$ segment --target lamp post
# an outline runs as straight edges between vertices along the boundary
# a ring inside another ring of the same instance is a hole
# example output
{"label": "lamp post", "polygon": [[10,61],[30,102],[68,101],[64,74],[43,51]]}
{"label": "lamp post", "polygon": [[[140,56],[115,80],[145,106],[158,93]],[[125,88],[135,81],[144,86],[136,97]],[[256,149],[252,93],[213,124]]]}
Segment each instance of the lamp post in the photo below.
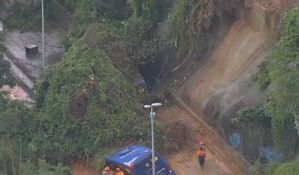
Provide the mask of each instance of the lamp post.
{"label": "lamp post", "polygon": [[154,139],[154,118],[156,115],[157,114],[153,111],[154,107],[157,107],[162,106],[162,103],[153,103],[150,105],[144,105],[145,110],[146,109],[150,109],[150,113],[149,116],[151,120],[151,133],[152,149],[152,175],[155,175],[155,154]]}
{"label": "lamp post", "polygon": [[298,137],[299,135],[299,116],[295,115],[295,128],[297,131]]}
{"label": "lamp post", "polygon": [[44,18],[44,0],[41,0],[42,16],[42,69],[44,68],[45,64],[45,33]]}

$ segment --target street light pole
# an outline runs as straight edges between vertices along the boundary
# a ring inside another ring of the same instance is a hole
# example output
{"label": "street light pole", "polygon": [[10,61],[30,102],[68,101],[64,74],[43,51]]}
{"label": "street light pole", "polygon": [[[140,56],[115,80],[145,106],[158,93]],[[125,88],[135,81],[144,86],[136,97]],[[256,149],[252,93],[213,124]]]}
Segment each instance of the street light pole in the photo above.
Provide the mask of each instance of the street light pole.
{"label": "street light pole", "polygon": [[156,115],[156,114],[153,109],[155,108],[153,107],[158,107],[163,105],[160,103],[153,103],[150,105],[144,105],[144,108],[149,109],[150,109],[150,113],[149,116],[151,120],[151,134],[152,150],[152,175],[155,175],[155,151],[154,136],[154,118]]}
{"label": "street light pole", "polygon": [[154,121],[155,113],[154,113],[152,105],[151,106],[150,118],[151,120],[151,134],[152,150],[152,175],[155,175],[155,149],[154,144],[155,146],[154,141]]}
{"label": "street light pole", "polygon": [[44,68],[45,64],[45,33],[44,18],[44,0],[41,0],[42,16],[42,69]]}
{"label": "street light pole", "polygon": [[298,137],[299,135],[299,115],[298,117],[295,113],[294,115],[295,119],[295,128],[297,131]]}

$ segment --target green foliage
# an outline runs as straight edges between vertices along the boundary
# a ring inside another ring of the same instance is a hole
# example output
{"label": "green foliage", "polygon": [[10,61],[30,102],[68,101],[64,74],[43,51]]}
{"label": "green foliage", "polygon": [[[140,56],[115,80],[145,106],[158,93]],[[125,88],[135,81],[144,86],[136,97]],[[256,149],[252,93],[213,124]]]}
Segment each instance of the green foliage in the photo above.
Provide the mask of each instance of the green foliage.
{"label": "green foliage", "polygon": [[[103,161],[104,155],[110,152],[109,147],[121,147],[130,139],[143,143],[148,134],[148,123],[140,116],[138,111],[142,105],[138,101],[138,97],[135,90],[119,70],[114,67],[112,60],[123,59],[134,65],[149,61],[157,56],[158,49],[158,42],[153,35],[157,22],[163,18],[159,10],[165,7],[166,1],[156,1],[158,0],[128,2],[124,0],[78,0],[74,1],[64,0],[60,2],[68,9],[75,11],[74,22],[70,33],[65,41],[67,52],[62,62],[46,70],[40,78],[36,86],[36,108],[31,110],[19,104],[12,104],[4,100],[0,107],[0,122],[10,125],[0,125],[0,134],[11,137],[13,150],[19,150],[17,145],[19,136],[22,140],[23,174],[60,174],[61,171],[48,164],[69,163],[75,160],[92,159],[95,154],[99,163]],[[39,25],[41,15],[31,15],[40,13],[40,8],[34,7],[22,8],[16,5],[11,16],[7,22],[10,27],[20,28],[27,30]],[[161,129],[157,126],[157,135],[162,135]],[[7,163],[12,163],[8,155],[6,155]],[[51,7],[47,6],[46,12],[51,13]],[[134,9],[134,2],[139,7],[142,9]],[[122,50],[115,54],[115,48]],[[18,155],[19,151],[15,151],[14,156]],[[33,18],[30,16],[38,16]]]}
{"label": "green foliage", "polygon": [[133,10],[133,16],[140,17],[142,17],[151,21],[156,22],[161,20],[163,16],[163,11],[166,11],[166,7],[167,8],[170,6],[171,2],[171,0],[162,0],[164,1],[156,0],[149,0],[145,1],[135,0],[129,0],[129,7],[130,5],[132,12]]}
{"label": "green foliage", "polygon": [[183,55],[187,53],[191,46],[190,45],[188,38],[188,31],[187,33],[188,28],[187,21],[189,9],[187,0],[183,0],[181,1],[177,1],[177,5],[175,10],[172,15],[171,13],[170,20],[169,29],[168,33],[170,40],[171,44],[176,46],[177,44],[180,49],[179,55]]}
{"label": "green foliage", "polygon": [[[2,85],[13,85],[13,82],[12,77],[9,73],[10,67],[9,61],[8,63],[7,61],[3,59],[3,55],[5,50],[4,43],[4,34],[2,33],[0,33],[0,87],[1,89]],[[1,97],[1,93],[0,95]]]}
{"label": "green foliage", "polygon": [[[17,102],[11,102],[1,96],[0,97],[0,164],[3,166],[0,166],[0,174],[10,174],[17,175],[19,168],[19,157],[18,159],[19,147],[18,142],[21,136],[21,135],[32,134],[32,132],[27,133],[27,127],[34,125],[34,122],[29,119],[29,117],[27,121],[27,117],[29,113],[29,109],[22,104]],[[27,125],[29,121],[32,122],[30,125]],[[27,135],[27,137],[32,137],[32,135]]]}
{"label": "green foliage", "polygon": [[[66,38],[65,43],[66,48],[69,48],[74,41],[84,36],[89,30],[90,26],[94,25],[101,26],[101,31],[110,32],[106,37],[112,37],[107,40],[109,42],[102,44],[106,48],[105,50],[114,60],[121,59],[137,64],[150,61],[155,58],[159,50],[159,45],[158,40],[153,35],[157,22],[163,18],[164,16],[162,11],[170,4],[170,0],[162,1],[152,0],[148,1],[124,0],[100,0],[102,1],[89,0],[87,4],[86,1],[78,1],[76,10],[74,23],[70,33]],[[115,59],[114,57],[116,51],[111,49],[116,47],[118,55]],[[111,27],[114,30],[111,32]]]}
{"label": "green foliage", "polygon": [[281,164],[276,164],[264,165],[260,165],[259,168],[259,172],[263,175],[295,175],[299,174],[299,161],[297,160],[293,160],[293,161]]}
{"label": "green foliage", "polygon": [[0,1],[0,8],[1,12],[3,10],[5,10],[5,2],[4,1]]}
{"label": "green foliage", "polygon": [[28,161],[22,164],[22,174],[25,175],[71,175],[70,169],[62,166],[62,164],[55,166],[48,164],[45,160],[41,159],[39,159],[37,165],[33,163]]}
{"label": "green foliage", "polygon": [[297,160],[287,163],[284,164],[278,167],[275,171],[273,175],[295,175],[299,174],[299,161]]}
{"label": "green foliage", "polygon": [[128,9],[127,0],[80,0],[82,1],[78,1],[76,8],[75,19],[75,23],[78,24],[90,23],[95,22],[99,22],[105,20],[124,20],[128,15]]}
{"label": "green foliage", "polygon": [[299,73],[298,69],[299,55],[299,33],[298,29],[299,25],[299,8],[297,7],[291,11],[284,17],[283,28],[282,36],[278,44],[274,49],[269,59],[269,74],[271,79],[273,104],[277,105],[276,107],[280,106],[280,108],[269,108],[269,111],[274,115],[282,117],[290,111],[294,114],[299,114],[299,110],[298,106],[299,102]]}
{"label": "green foliage", "polygon": [[26,175],[37,174],[37,175],[42,174],[57,174],[66,175],[70,174],[66,168],[62,167],[62,165],[54,166],[48,164],[44,161],[37,159],[40,158],[40,154],[38,154],[38,148],[34,145],[29,142],[34,138],[39,126],[39,120],[37,116],[34,111],[23,104],[19,102],[9,101],[1,96],[0,97],[0,166],[0,174],[8,175],[16,175],[20,174],[19,171],[20,164],[19,163],[20,157],[26,163],[22,164],[22,174]]}
{"label": "green foliage", "polygon": [[294,117],[291,115],[284,115],[283,118],[277,117],[278,116],[273,116],[272,121],[272,133],[274,141],[278,150],[285,154],[284,155],[284,156],[286,160],[293,158],[295,154],[297,146],[296,147],[298,140],[298,136],[294,128]]}
{"label": "green foliage", "polygon": [[248,109],[244,109],[238,112],[237,112],[236,116],[232,118],[232,122],[238,127],[250,132],[250,131],[254,131],[259,130],[266,128],[270,128],[271,126],[271,117],[269,117],[266,113],[264,108],[250,108]]}
{"label": "green foliage", "polygon": [[2,33],[0,33],[0,51],[1,55],[5,50],[4,41],[4,34]]}
{"label": "green foliage", "polygon": [[[0,92],[0,166],[0,174],[11,174],[16,175],[16,171],[15,168],[17,165],[15,161],[16,160],[15,155],[15,149],[12,138],[18,133],[18,128],[20,125],[20,115],[19,111],[20,107],[18,103],[12,103],[12,105],[8,102],[6,98],[4,98],[3,93]],[[8,62],[3,59],[4,47],[4,37],[3,33],[0,33],[0,89],[4,85],[13,85],[13,81],[9,73],[10,66]],[[9,107],[12,106],[12,108]]]}
{"label": "green foliage", "polygon": [[[64,40],[64,45],[67,50],[70,47],[74,41],[82,37],[87,31],[90,27],[90,25],[97,24],[102,24],[102,26],[111,26],[111,24],[118,23],[119,20],[124,20],[128,15],[127,13],[128,9],[127,4],[123,5],[127,0],[120,0],[122,4],[116,4],[117,0],[107,1],[109,0],[99,0],[101,1],[93,0],[80,0],[82,1],[77,1],[75,10],[74,21],[69,33]],[[110,11],[109,8],[113,8]],[[104,30],[108,30],[105,27]]]}
{"label": "green foliage", "polygon": [[205,44],[204,43],[206,40],[211,21],[211,18],[213,18],[213,13],[212,9],[210,14],[205,15],[206,10],[210,10],[209,8],[209,4],[214,2],[206,2],[202,1],[192,2],[189,0],[177,0],[175,9],[170,16],[169,24],[167,33],[167,37],[171,45],[178,49],[178,56],[184,56],[191,52],[197,51],[203,48]]}
{"label": "green foliage", "polygon": [[285,154],[286,158],[292,158],[296,149],[296,143],[298,140],[298,136],[296,133],[294,122],[294,117],[299,115],[299,110],[298,106],[299,102],[299,73],[298,69],[299,57],[299,29],[298,31],[299,23],[299,8],[297,7],[288,12],[283,19],[283,26],[281,39],[273,49],[266,63],[266,71],[262,72],[262,78],[259,80],[264,88],[265,82],[271,82],[271,87],[270,96],[266,108],[268,115],[272,116],[272,130],[275,143],[279,149],[281,151]]}
{"label": "green foliage", "polygon": [[263,91],[269,86],[271,82],[269,81],[271,81],[269,76],[269,72],[267,67],[267,63],[263,63],[259,68],[259,72],[257,77],[257,81],[261,90]]}
{"label": "green foliage", "polygon": [[72,13],[75,11],[76,5],[78,1],[79,0],[59,0],[59,3],[66,9]]}
{"label": "green foliage", "polygon": [[40,14],[41,14],[39,6],[31,5],[25,6],[25,8],[23,3],[16,2],[13,6],[11,6],[9,10],[10,14],[6,19],[5,22],[4,20],[6,26],[9,28],[18,29],[22,31],[37,30],[37,26],[41,26],[41,15],[37,15]]}
{"label": "green foliage", "polygon": [[99,0],[101,1],[96,1],[97,15],[98,16],[104,16],[112,19],[121,20],[125,19],[128,15],[128,7],[127,0]]}
{"label": "green foliage", "polygon": [[121,145],[131,138],[140,139],[146,137],[146,125],[144,119],[138,116],[136,112],[139,105],[137,98],[136,93],[123,76],[113,65],[110,59],[99,49],[95,46],[88,46],[78,42],[71,47],[61,63],[56,65],[50,69],[43,75],[38,83],[37,90],[38,95],[36,101],[38,109],[41,113],[40,129],[38,133],[31,143],[41,150],[37,152],[43,152],[44,157],[51,162],[67,162],[71,160],[83,158],[88,158],[102,148],[112,145]]}
{"label": "green foliage", "polygon": [[9,74],[10,66],[9,62],[8,62],[2,58],[1,59],[1,54],[0,56],[0,87],[2,87],[2,85],[13,85],[13,83],[11,75]]}
{"label": "green foliage", "polygon": [[262,163],[258,160],[256,160],[254,164],[255,167],[259,175],[270,175],[270,174],[272,175],[277,167],[278,167],[278,164],[273,163],[269,164],[264,164]]}
{"label": "green foliage", "polygon": [[19,166],[18,163],[17,158],[15,153],[16,151],[14,144],[12,144],[12,142],[9,138],[2,136],[0,139],[0,174],[4,174],[5,175],[9,174],[13,175],[17,175],[17,167]]}
{"label": "green foliage", "polygon": [[[6,10],[9,14],[6,18],[4,22],[6,26],[7,27],[13,29],[17,29],[21,31],[41,31],[42,19],[41,7],[39,3],[35,4],[32,0],[32,3],[24,2],[14,2],[14,4]],[[51,23],[54,19],[53,11],[51,1],[50,1],[44,1],[45,12],[44,10],[45,20],[45,24],[48,29],[51,25]]]}
{"label": "green foliage", "polygon": [[139,17],[131,16],[127,21],[123,23],[123,35],[125,43],[125,48],[127,52],[127,56],[130,61],[136,64],[136,65],[142,63],[148,62],[156,57],[159,49],[158,48],[159,44],[157,39],[150,39],[154,37],[152,37],[151,33],[153,26],[153,22],[143,17]]}

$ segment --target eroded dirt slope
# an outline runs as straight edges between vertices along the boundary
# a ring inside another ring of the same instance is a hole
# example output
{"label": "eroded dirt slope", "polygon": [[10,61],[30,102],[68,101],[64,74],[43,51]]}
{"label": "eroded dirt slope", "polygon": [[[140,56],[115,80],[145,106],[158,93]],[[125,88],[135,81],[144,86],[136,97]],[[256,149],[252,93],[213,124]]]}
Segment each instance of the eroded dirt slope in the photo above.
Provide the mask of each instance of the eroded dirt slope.
{"label": "eroded dirt slope", "polygon": [[[218,129],[209,126],[203,121],[204,115],[203,111],[210,100],[214,98],[219,93],[222,98],[214,101],[221,101],[224,103],[232,103],[232,101],[227,101],[222,96],[228,98],[233,96],[237,99],[240,95],[238,93],[245,93],[251,86],[243,86],[244,89],[236,91],[244,79],[250,80],[252,74],[257,70],[257,66],[265,59],[265,51],[264,44],[266,40],[266,35],[261,31],[257,30],[244,20],[240,20],[233,24],[222,42],[220,43],[207,63],[199,66],[198,70],[187,82],[182,88],[177,95],[177,100],[184,109],[180,109],[176,106],[171,107],[163,111],[161,119],[167,121],[176,120],[180,121],[193,130],[195,134],[189,136],[195,138],[188,142],[182,152],[174,156],[171,160],[179,174],[194,175],[200,172],[197,161],[194,157],[194,153],[198,147],[198,139],[204,139],[208,144],[209,155],[207,159],[207,164],[206,168],[202,174],[213,174],[217,175],[230,174],[247,174],[250,167],[242,163],[243,159],[238,160],[233,157],[238,157],[238,153],[229,148],[226,142],[214,131]],[[213,110],[220,110],[226,105],[220,104],[218,109],[212,109],[211,113],[216,112]]]}
{"label": "eroded dirt slope", "polygon": [[[276,31],[280,15],[299,1],[290,1],[276,0],[270,1],[255,0],[249,1],[247,19],[237,21],[233,24],[221,43],[218,44],[212,55],[206,63],[199,65],[198,70],[184,85],[176,95],[177,103],[181,108],[174,106],[164,110],[161,115],[161,121],[179,121],[194,132],[189,136],[195,139],[189,140],[179,153],[172,157],[171,161],[178,173],[183,175],[209,174],[221,175],[228,174],[253,174],[249,171],[250,165],[239,156],[240,154],[232,149],[225,140],[226,132],[232,127],[223,122],[229,120],[230,115],[243,107],[259,104],[263,101],[253,77],[258,72],[258,66],[265,60],[268,49],[265,44],[270,35],[270,32]],[[204,172],[200,172],[197,162],[194,157],[194,153],[198,147],[198,140],[204,139],[208,144],[209,155],[206,168]],[[223,135],[221,137],[217,131],[222,131]],[[271,19],[267,23],[266,19]]]}

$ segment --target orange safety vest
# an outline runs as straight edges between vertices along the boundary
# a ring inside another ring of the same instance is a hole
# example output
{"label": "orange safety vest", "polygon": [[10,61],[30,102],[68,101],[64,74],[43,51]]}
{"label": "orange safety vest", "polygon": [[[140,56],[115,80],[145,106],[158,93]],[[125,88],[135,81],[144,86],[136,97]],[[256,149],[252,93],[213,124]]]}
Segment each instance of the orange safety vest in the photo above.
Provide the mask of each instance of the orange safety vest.
{"label": "orange safety vest", "polygon": [[116,175],[125,175],[124,171],[118,171],[120,172],[116,172]]}
{"label": "orange safety vest", "polygon": [[197,158],[202,157],[206,157],[206,153],[205,150],[200,150],[196,152],[196,156]]}

